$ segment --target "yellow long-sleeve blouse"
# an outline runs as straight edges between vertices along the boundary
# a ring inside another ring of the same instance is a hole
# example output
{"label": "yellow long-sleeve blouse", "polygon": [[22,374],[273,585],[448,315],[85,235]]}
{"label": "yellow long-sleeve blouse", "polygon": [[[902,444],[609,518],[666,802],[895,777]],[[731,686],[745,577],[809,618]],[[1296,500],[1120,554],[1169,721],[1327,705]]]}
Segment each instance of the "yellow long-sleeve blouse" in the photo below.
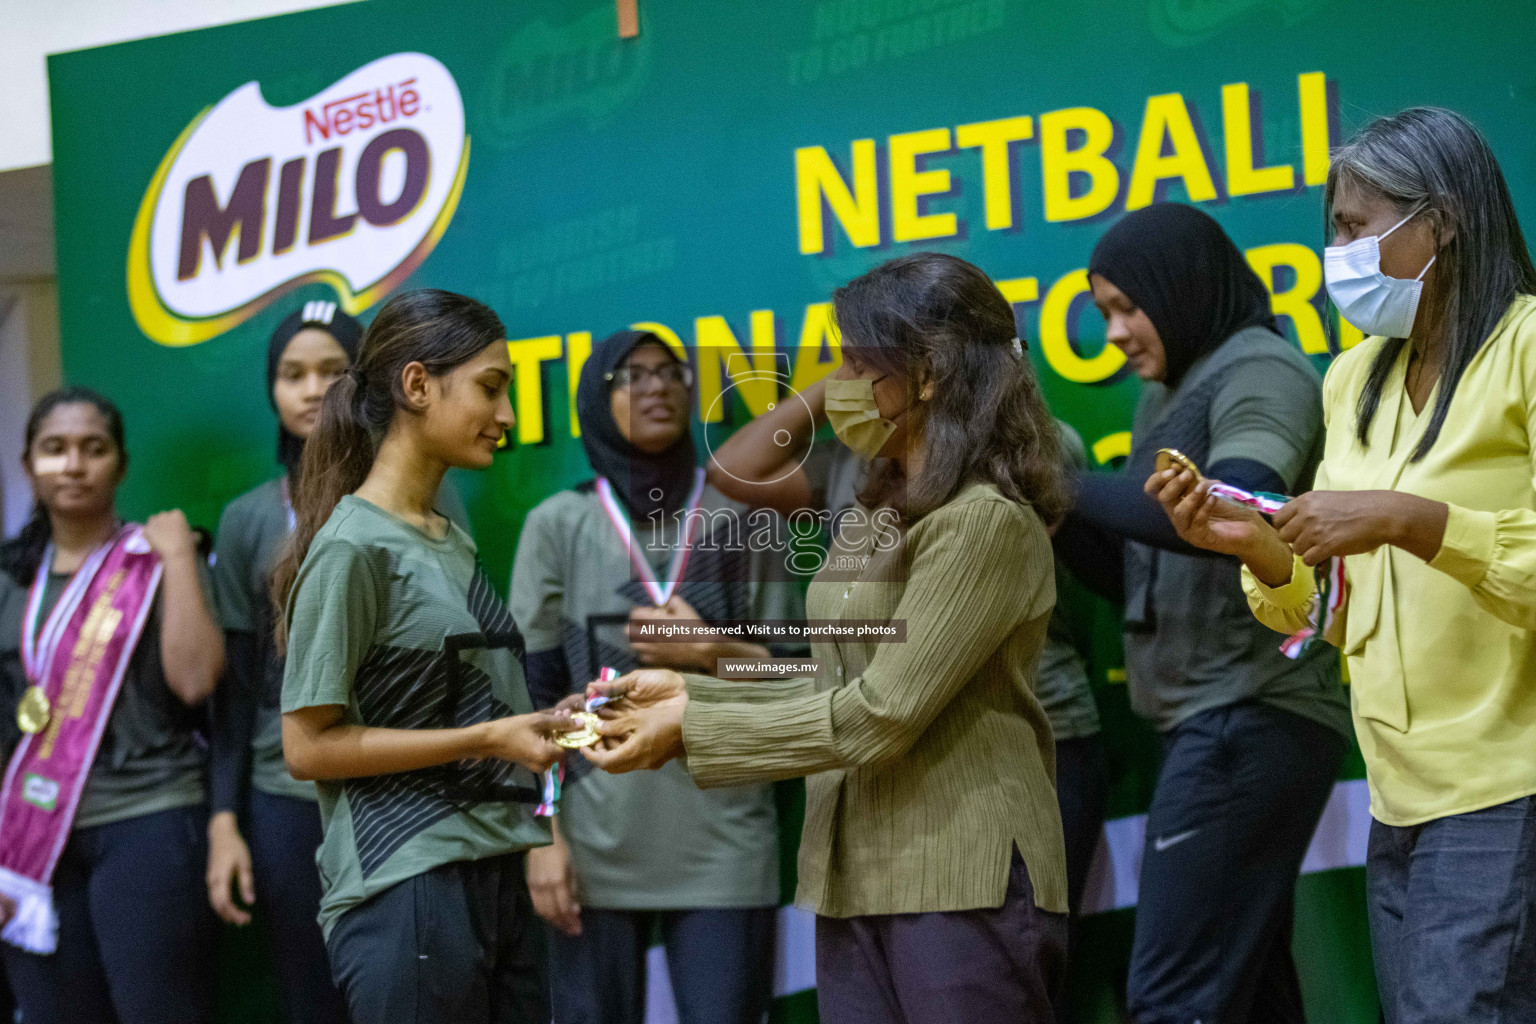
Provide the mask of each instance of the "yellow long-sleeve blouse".
{"label": "yellow long-sleeve blouse", "polygon": [[[1386,380],[1366,446],[1357,439],[1355,407],[1383,338],[1371,337],[1336,359],[1324,382],[1325,452],[1314,486],[1321,490],[1391,489],[1446,503],[1450,512],[1441,549],[1429,563],[1392,545],[1345,558],[1347,599],[1326,638],[1344,651],[1350,672],[1354,723],[1365,760],[1373,817],[1386,824],[1404,826],[1494,805],[1536,793],[1536,385],[1536,297],[1519,296],[1465,372],[1434,447],[1417,463],[1409,459],[1433,412],[1435,393],[1416,414],[1405,391],[1406,344]],[[1267,626],[1289,633],[1303,626],[1317,598],[1312,572],[1297,559],[1289,584],[1269,589],[1244,569],[1244,585],[1252,610]]]}

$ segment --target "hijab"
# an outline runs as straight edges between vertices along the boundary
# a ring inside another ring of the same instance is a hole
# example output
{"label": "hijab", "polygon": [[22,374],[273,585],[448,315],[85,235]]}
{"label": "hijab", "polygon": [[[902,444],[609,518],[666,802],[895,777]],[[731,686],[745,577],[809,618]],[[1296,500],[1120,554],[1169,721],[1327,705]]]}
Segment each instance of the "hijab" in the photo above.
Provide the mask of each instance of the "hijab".
{"label": "hijab", "polygon": [[611,411],[611,384],[605,376],[624,364],[632,350],[645,343],[661,344],[675,358],[675,354],[653,333],[633,330],[617,332],[596,345],[582,368],[577,386],[576,407],[583,445],[595,474],[608,480],[634,520],[643,520],[657,513],[671,514],[683,506],[694,481],[696,458],[688,422],[679,438],[663,452],[649,454],[633,445],[624,437]]}
{"label": "hijab", "polygon": [[1163,383],[1173,390],[1192,365],[1245,327],[1262,326],[1278,333],[1267,289],[1217,222],[1202,211],[1183,204],[1158,203],[1128,214],[1119,220],[1095,245],[1088,270],[1111,282],[1148,315],[1164,346],[1167,370]]}
{"label": "hijab", "polygon": [[[350,363],[355,363],[364,329],[359,321],[339,310],[335,303],[326,301],[312,301],[287,316],[278,326],[270,338],[267,353],[266,373],[267,395],[273,410],[277,411],[274,392],[279,363],[290,341],[305,328],[316,328],[330,335],[345,352]],[[279,461],[290,475],[297,475],[304,442],[285,427],[279,416],[277,453]]]}

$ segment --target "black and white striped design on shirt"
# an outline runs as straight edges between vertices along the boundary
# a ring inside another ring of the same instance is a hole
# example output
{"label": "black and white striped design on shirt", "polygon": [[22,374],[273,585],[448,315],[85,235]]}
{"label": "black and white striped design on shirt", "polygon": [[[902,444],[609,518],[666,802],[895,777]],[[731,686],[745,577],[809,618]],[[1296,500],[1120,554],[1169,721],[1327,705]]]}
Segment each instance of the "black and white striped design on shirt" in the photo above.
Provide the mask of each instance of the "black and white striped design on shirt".
{"label": "black and white striped design on shirt", "polygon": [[[453,795],[513,784],[516,766],[508,761],[467,761],[408,772],[348,780],[345,784],[361,871],[367,878],[414,836],[466,806]],[[378,645],[371,649],[354,677],[354,693],[362,720],[372,726],[388,728],[427,728],[462,727],[512,714],[514,710],[493,696],[489,675],[466,661],[459,665],[461,693],[454,709],[445,706],[449,668],[445,652]]]}
{"label": "black and white striped design on shirt", "polygon": [[[348,780],[345,784],[362,874],[367,877],[413,836],[454,813],[457,807],[441,795],[448,769],[446,765],[414,771]],[[370,726],[389,728],[441,727],[447,668],[440,652],[379,645],[371,649],[355,675],[354,690],[362,720]]]}
{"label": "black and white striped design on shirt", "polygon": [[495,592],[484,569],[477,561],[468,590],[467,599],[468,608],[485,635],[511,637],[511,650],[520,663],[524,662],[526,648],[523,637],[506,605]]}

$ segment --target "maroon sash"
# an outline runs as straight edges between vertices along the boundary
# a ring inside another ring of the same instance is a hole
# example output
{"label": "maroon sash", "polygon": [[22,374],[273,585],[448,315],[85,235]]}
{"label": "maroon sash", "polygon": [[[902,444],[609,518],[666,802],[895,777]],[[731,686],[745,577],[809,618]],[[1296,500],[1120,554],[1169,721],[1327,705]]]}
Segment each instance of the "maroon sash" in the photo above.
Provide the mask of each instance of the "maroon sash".
{"label": "maroon sash", "polygon": [[46,697],[47,718],[40,731],[25,735],[11,757],[0,793],[0,891],[16,902],[17,912],[0,935],[4,940],[34,953],[53,953],[57,937],[57,917],[52,904],[51,877],[71,830],[74,815],[130,659],[143,630],[163,568],[144,538],[140,526],[130,524],[90,555],[73,577],[44,624],[38,623],[42,594],[53,558],[50,545],[29,596],[22,646],[29,683]]}

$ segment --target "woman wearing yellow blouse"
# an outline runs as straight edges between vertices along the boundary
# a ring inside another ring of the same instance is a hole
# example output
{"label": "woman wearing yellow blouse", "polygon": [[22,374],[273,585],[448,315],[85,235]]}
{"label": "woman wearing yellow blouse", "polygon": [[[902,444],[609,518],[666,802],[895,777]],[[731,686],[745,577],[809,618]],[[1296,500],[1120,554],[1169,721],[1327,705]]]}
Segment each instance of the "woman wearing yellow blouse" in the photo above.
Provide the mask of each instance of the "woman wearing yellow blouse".
{"label": "woman wearing yellow blouse", "polygon": [[[1325,191],[1333,237],[1325,261],[1330,296],[1343,317],[1371,336],[1336,360],[1323,384],[1327,443],[1314,490],[1287,503],[1268,524],[1254,512],[1215,498],[1187,472],[1155,474],[1148,482],[1186,541],[1241,557],[1250,605],[1262,622],[1289,634],[1318,623],[1348,659],[1356,732],[1366,761],[1373,818],[1367,861],[1369,913],[1378,983],[1388,1024],[1536,1021],[1536,636],[1536,276],[1501,171],[1485,140],[1467,120],[1439,108],[1416,108],[1372,123],[1336,154]],[[1314,567],[1343,558],[1345,601],[1330,616],[1315,585]]]}

